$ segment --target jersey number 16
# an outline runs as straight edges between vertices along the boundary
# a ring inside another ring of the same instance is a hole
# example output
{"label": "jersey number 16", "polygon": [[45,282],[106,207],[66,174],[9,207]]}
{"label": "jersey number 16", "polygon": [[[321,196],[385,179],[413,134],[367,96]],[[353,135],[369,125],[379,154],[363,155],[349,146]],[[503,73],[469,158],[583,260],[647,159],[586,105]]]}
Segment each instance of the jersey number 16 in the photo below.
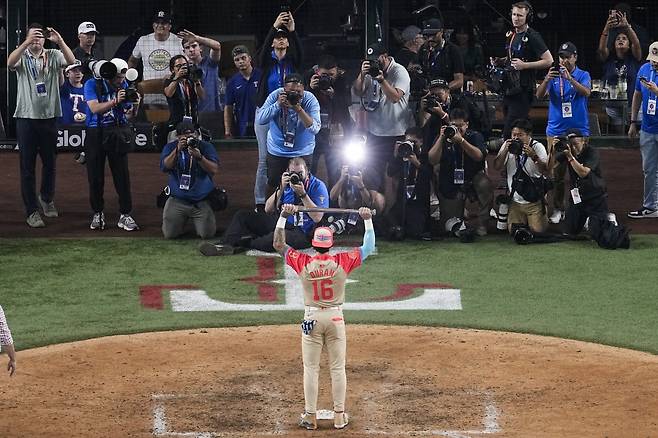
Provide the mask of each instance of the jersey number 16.
{"label": "jersey number 16", "polygon": [[330,300],[334,298],[334,293],[332,287],[332,279],[325,279],[313,281],[313,290],[314,292],[313,297],[314,301],[324,300]]}

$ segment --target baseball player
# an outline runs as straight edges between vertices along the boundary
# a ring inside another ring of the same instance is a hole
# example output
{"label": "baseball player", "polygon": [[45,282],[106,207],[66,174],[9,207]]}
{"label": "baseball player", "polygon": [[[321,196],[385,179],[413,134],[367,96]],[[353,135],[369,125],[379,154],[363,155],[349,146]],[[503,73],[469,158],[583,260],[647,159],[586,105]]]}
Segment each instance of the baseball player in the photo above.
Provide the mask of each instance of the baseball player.
{"label": "baseball player", "polygon": [[300,419],[299,426],[308,430],[317,430],[316,410],[321,351],[326,344],[329,358],[334,408],[334,427],[339,430],[348,425],[348,416],[344,408],[346,392],[346,374],[345,369],[346,341],[345,324],[341,305],[344,301],[346,280],[349,273],[360,265],[375,249],[375,235],[372,222],[372,213],[370,209],[363,207],[359,209],[359,215],[364,219],[365,231],[362,246],[348,251],[330,255],[329,251],[333,244],[333,233],[328,227],[320,227],[315,230],[311,244],[317,253],[310,255],[299,252],[285,244],[285,226],[287,218],[298,213],[298,205],[284,204],[274,232],[273,246],[285,259],[286,263],[296,271],[301,279],[304,292],[305,315],[302,324],[302,349],[304,369],[304,384],[305,410]]}
{"label": "baseball player", "polygon": [[9,328],[7,324],[6,320],[2,306],[0,306],[0,345],[3,351],[6,351],[9,357],[9,361],[7,366],[10,376],[14,376],[13,375],[16,369],[16,362],[15,353],[12,336]]}

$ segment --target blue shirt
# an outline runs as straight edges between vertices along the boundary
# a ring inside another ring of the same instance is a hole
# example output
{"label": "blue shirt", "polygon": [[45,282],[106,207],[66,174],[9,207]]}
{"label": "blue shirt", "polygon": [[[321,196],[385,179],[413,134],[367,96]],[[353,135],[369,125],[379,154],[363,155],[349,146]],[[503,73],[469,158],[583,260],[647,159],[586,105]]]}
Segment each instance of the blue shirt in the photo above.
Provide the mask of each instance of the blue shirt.
{"label": "blue shirt", "polygon": [[294,66],[287,60],[285,56],[280,61],[276,56],[275,52],[272,48],[271,55],[272,59],[274,60],[274,64],[271,69],[267,78],[267,87],[268,93],[272,93],[276,89],[283,87],[284,83],[285,76],[286,76],[294,71]]}
{"label": "blue shirt", "polygon": [[[306,193],[317,207],[325,208],[329,208],[329,196],[327,188],[324,182],[310,174],[308,181],[305,185]],[[314,229],[315,223],[307,213],[299,213],[296,215],[288,217],[287,222],[294,226],[299,226],[307,235]],[[282,204],[302,205],[302,202],[289,185],[284,191],[281,200]]]}
{"label": "blue shirt", "polygon": [[[256,117],[256,123],[263,125],[269,123],[269,130],[267,140],[267,150],[271,155],[291,158],[309,155],[313,153],[315,146],[315,135],[321,130],[320,106],[318,100],[312,93],[305,90],[300,104],[304,110],[313,120],[312,126],[306,128],[296,112],[292,109],[283,110],[278,101],[279,94],[284,91],[282,87],[271,92]],[[285,132],[295,133],[292,146],[285,146],[284,137]]]}
{"label": "blue shirt", "polygon": [[656,101],[658,97],[652,93],[645,87],[641,85],[640,78],[643,77],[652,82],[658,81],[658,73],[653,70],[650,61],[641,66],[636,79],[635,90],[642,93],[642,117],[641,130],[651,134],[658,134],[658,111],[656,111],[654,115],[649,115],[647,112],[649,97]]}
{"label": "blue shirt", "polygon": [[[546,133],[549,136],[555,136],[564,135],[567,130],[571,128],[579,128],[586,137],[590,135],[589,125],[588,102],[588,97],[579,93],[571,83],[563,78],[553,78],[548,85],[549,104],[548,117],[548,123]],[[589,73],[576,67],[571,75],[576,81],[587,88],[591,88],[591,78]],[[569,101],[571,105],[572,117],[565,118],[562,114],[562,104]]]}
{"label": "blue shirt", "polygon": [[630,50],[623,59],[617,58],[613,49],[603,67],[603,73],[601,79],[603,81],[609,86],[618,86],[619,77],[618,72],[625,70],[625,77],[627,85],[627,96],[628,106],[632,105],[632,99],[635,87],[635,84],[640,63],[632,54]]}
{"label": "blue shirt", "polygon": [[203,70],[202,85],[207,97],[198,100],[198,112],[208,112],[221,111],[219,84],[219,64],[208,56],[204,56],[199,66]]}
{"label": "blue shirt", "polygon": [[[126,112],[132,109],[132,104],[124,102],[116,106],[105,113],[101,114],[95,114],[87,107],[87,118],[86,123],[87,127],[99,127],[99,121],[101,126],[108,126],[125,125],[128,123],[126,115]],[[85,101],[97,100],[100,103],[110,101],[116,97],[116,90],[110,86],[106,80],[101,80],[100,97],[97,93],[97,79],[89,79],[84,86],[84,95]],[[121,87],[125,89],[128,88],[128,83],[124,80]]]}
{"label": "blue shirt", "polygon": [[245,136],[248,125],[254,125],[256,105],[255,103],[259,80],[261,79],[262,72],[259,68],[254,68],[248,80],[239,72],[232,76],[227,84],[226,97],[226,105],[232,105],[234,116],[237,121],[239,136]]}
{"label": "blue shirt", "polygon": [[[186,151],[181,151],[178,155],[174,169],[167,169],[164,165],[164,159],[176,148],[178,139],[165,145],[161,153],[160,160],[160,169],[164,172],[169,174],[168,181],[171,196],[191,203],[195,203],[205,199],[214,188],[214,183],[211,175],[206,172],[199,164],[199,160],[195,159]],[[211,161],[218,163],[218,157],[215,147],[210,143],[200,140],[198,147],[204,157]],[[187,174],[191,175],[190,188],[187,190],[180,188],[180,179],[182,174]]]}
{"label": "blue shirt", "polygon": [[84,86],[78,87],[74,87],[67,79],[60,88],[60,98],[62,110],[62,117],[58,118],[57,122],[61,125],[85,125],[85,120],[79,122],[75,121],[74,116],[77,113],[87,114],[87,105],[84,94]]}

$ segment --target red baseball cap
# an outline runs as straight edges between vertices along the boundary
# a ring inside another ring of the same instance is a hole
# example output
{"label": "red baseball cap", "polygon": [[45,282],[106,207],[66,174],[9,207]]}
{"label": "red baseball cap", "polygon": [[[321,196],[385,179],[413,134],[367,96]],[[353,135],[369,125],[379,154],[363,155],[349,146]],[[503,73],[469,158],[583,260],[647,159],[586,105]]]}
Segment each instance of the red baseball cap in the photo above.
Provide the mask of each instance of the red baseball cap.
{"label": "red baseball cap", "polygon": [[322,248],[331,248],[333,245],[333,233],[331,229],[327,227],[319,227],[315,229],[312,241],[312,246]]}

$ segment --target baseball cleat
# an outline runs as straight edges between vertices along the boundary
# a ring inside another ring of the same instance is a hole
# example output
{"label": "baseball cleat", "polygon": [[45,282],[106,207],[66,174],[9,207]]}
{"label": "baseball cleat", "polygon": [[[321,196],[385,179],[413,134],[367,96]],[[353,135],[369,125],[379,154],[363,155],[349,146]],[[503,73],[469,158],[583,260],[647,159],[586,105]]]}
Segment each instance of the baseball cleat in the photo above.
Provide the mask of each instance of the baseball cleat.
{"label": "baseball cleat", "polygon": [[346,427],[348,425],[349,421],[349,417],[347,413],[346,412],[343,412],[339,413],[335,413],[334,420],[334,427],[337,429],[342,429]]}
{"label": "baseball cleat", "polygon": [[306,412],[300,415],[299,426],[308,430],[316,430],[317,428],[317,422],[316,417],[314,413],[306,413]]}

